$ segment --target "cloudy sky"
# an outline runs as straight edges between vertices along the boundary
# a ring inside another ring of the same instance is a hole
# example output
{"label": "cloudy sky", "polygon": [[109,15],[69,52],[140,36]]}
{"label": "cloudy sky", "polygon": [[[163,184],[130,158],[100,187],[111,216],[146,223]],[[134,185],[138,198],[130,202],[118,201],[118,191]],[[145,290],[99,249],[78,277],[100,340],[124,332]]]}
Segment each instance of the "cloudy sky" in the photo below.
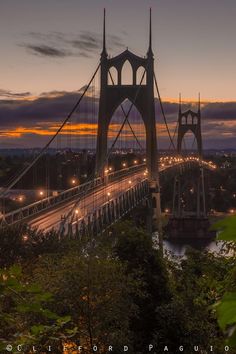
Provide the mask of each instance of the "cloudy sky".
{"label": "cloudy sky", "polygon": [[[187,109],[201,91],[204,143],[204,147],[236,147],[235,139],[236,127],[236,48],[235,44],[236,24],[236,0],[118,0],[43,0],[39,1],[25,0],[0,1],[0,33],[1,55],[0,98],[0,130],[1,140],[0,147],[18,147],[41,146],[53,133],[75,102],[81,88],[87,83],[98,63],[101,50],[102,13],[105,6],[107,11],[107,38],[109,54],[113,56],[119,53],[127,47],[139,55],[146,55],[148,40],[148,9],[152,6],[153,18],[153,49],[155,57],[155,68],[160,90],[171,129],[174,130],[178,107],[176,103],[180,91]],[[74,141],[94,140],[96,135],[96,122],[95,118],[98,102],[91,102],[91,98],[87,97],[70,128]],[[168,144],[157,101],[156,107],[160,146],[165,148]],[[116,127],[116,121],[113,121],[111,136]],[[98,78],[94,88],[98,96]]]}

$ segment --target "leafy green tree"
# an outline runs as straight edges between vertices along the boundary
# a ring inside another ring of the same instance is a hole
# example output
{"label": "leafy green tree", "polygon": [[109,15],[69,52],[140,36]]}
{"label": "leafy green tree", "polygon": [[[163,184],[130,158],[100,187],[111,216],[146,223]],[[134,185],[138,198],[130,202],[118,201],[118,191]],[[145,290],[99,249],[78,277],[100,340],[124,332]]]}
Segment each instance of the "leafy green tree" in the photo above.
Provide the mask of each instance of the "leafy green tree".
{"label": "leafy green tree", "polygon": [[156,329],[155,342],[162,346],[167,345],[171,352],[175,352],[178,347],[182,345],[188,352],[192,352],[194,345],[199,345],[202,349],[207,350],[210,344],[214,346],[215,353],[221,354],[223,349],[223,336],[217,324],[216,316],[212,306],[224,290],[224,284],[227,270],[233,265],[226,263],[224,257],[216,257],[210,254],[189,249],[185,258],[178,264],[171,265],[171,274],[173,289],[171,301],[166,304],[161,306],[157,306],[156,314],[160,321]]}
{"label": "leafy green tree", "polygon": [[[216,307],[218,318],[218,322],[220,326],[227,336],[227,343],[232,346],[236,348],[236,265],[234,261],[234,269],[230,272],[229,281],[227,285],[228,290],[217,304]],[[235,261],[235,255],[236,249],[235,245],[236,239],[236,217],[232,216],[222,220],[215,224],[213,228],[219,231],[218,239],[229,242],[233,242],[229,246]]]}
{"label": "leafy green tree", "polygon": [[21,268],[18,266],[13,266],[7,270],[5,269],[0,269],[0,339],[0,351],[5,351],[6,346],[11,345],[14,351],[17,345],[21,344],[25,353],[30,351],[29,346],[39,344],[54,343],[60,354],[61,351],[61,343],[70,330],[66,328],[70,321],[70,316],[59,316],[47,308],[48,304],[54,300],[50,292],[45,292],[35,283],[28,283],[23,280]]}
{"label": "leafy green tree", "polygon": [[169,285],[167,269],[162,257],[158,250],[153,247],[152,237],[142,229],[136,227],[130,222],[124,222],[117,225],[114,229],[111,236],[115,239],[114,252],[119,259],[127,265],[127,272],[137,279],[141,279],[144,285],[145,297],[134,296],[134,300],[138,308],[138,318],[135,317],[131,323],[131,328],[134,334],[134,340],[136,353],[145,348],[148,348],[148,344],[152,341],[155,330],[160,320],[156,316],[155,311],[157,306],[165,304],[170,300],[171,294],[171,290]]}
{"label": "leafy green tree", "polygon": [[74,325],[78,329],[71,340],[74,344],[83,346],[86,353],[91,353],[93,345],[99,346],[99,353],[106,353],[109,345],[115,346],[113,352],[118,353],[121,351],[121,347],[124,343],[132,349],[132,334],[129,327],[130,319],[135,317],[137,313],[137,307],[133,300],[133,296],[143,296],[141,281],[127,274],[126,267],[117,259],[115,259],[103,252],[100,255],[100,248],[96,243],[90,241],[84,242],[72,242],[71,246],[67,250],[57,254],[47,255],[40,257],[33,270],[33,279],[42,286],[45,291],[50,290],[58,302],[51,304],[51,310],[63,316],[70,316]]}
{"label": "leafy green tree", "polygon": [[8,267],[18,262],[23,262],[28,261],[29,263],[40,255],[51,252],[58,252],[58,250],[67,247],[67,243],[65,239],[60,240],[58,233],[54,230],[45,233],[41,230],[33,229],[29,227],[25,224],[16,224],[11,226],[7,226],[3,228],[0,228],[0,267]]}

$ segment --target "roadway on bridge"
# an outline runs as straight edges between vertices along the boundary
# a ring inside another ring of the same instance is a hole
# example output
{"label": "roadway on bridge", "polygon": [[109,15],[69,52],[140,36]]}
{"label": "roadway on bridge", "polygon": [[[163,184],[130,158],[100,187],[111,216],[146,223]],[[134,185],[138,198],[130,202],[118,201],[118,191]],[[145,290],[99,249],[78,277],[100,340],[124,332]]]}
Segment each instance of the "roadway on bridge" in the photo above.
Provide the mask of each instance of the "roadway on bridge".
{"label": "roadway on bridge", "polygon": [[[118,180],[101,187],[89,194],[83,197],[76,208],[77,213],[75,217],[82,218],[91,213],[97,208],[101,207],[105,203],[109,200],[117,197],[122,194],[127,190],[143,180],[147,178],[144,174],[145,170],[144,168],[143,170],[127,176],[122,177]],[[29,221],[28,223],[31,227],[35,227],[39,229],[44,231],[48,231],[53,228],[57,231],[60,227],[61,217],[67,215],[71,209],[75,205],[75,199],[71,201],[58,206],[56,209],[46,211]]]}
{"label": "roadway on bridge", "polygon": [[[110,183],[106,186],[101,186],[82,197],[79,203],[76,207],[76,218],[81,219],[88,215],[93,213],[93,211],[99,208],[109,200],[114,199],[129,189],[147,178],[144,173],[145,173],[145,166],[144,168],[132,174],[126,175]],[[54,207],[54,210],[48,210],[42,211],[39,215],[32,217],[32,219],[28,221],[28,225],[34,228],[44,231],[48,231],[52,229],[58,230],[59,229],[62,217],[66,216],[75,205],[76,197],[69,201]],[[181,162],[176,162],[169,165],[160,164],[159,171],[160,172],[181,164]]]}

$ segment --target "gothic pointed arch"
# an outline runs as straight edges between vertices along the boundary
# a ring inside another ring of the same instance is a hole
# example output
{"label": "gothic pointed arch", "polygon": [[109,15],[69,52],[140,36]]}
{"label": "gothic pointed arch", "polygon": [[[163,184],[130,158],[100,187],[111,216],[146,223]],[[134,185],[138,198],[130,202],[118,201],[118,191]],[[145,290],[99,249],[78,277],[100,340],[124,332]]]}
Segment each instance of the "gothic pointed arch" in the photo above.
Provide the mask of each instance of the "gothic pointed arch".
{"label": "gothic pointed arch", "polygon": [[202,146],[201,125],[201,115],[200,108],[197,113],[191,110],[190,110],[183,112],[182,112],[180,107],[179,113],[178,126],[177,148],[178,153],[181,154],[182,150],[182,144],[184,137],[188,132],[192,132],[195,137],[197,144],[198,155],[201,157],[202,155]]}
{"label": "gothic pointed arch", "polygon": [[132,85],[134,82],[134,73],[133,68],[131,64],[129,59],[127,59],[123,64],[121,74],[121,81],[122,85]]}

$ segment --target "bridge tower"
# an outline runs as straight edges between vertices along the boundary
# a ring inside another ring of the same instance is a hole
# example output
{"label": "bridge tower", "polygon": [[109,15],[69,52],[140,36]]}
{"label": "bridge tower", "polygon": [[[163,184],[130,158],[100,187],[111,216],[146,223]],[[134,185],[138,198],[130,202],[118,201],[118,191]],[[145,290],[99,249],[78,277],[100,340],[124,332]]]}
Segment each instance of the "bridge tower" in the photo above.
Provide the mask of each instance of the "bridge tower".
{"label": "bridge tower", "polygon": [[[107,162],[107,145],[109,124],[114,113],[117,108],[124,100],[129,99],[141,114],[144,123],[146,136],[146,153],[148,173],[153,200],[156,218],[160,218],[160,196],[159,181],[158,164],[157,147],[154,92],[154,57],[152,49],[152,35],[151,8],[150,11],[149,36],[149,45],[146,57],[142,57],[138,56],[127,49],[118,55],[112,58],[108,57],[106,46],[106,34],[105,9],[104,11],[103,34],[103,47],[100,60],[101,64],[100,83],[100,94],[98,120],[98,130],[96,154],[96,175],[102,175]],[[123,84],[122,75],[122,68],[128,60],[132,71],[132,81],[130,85]],[[109,85],[109,74],[112,67],[116,74],[116,80],[115,85]],[[137,73],[140,68],[145,70],[145,81],[141,82],[137,82]]]}
{"label": "bridge tower", "polygon": [[[198,152],[198,158],[201,159],[202,157],[202,146],[201,123],[201,112],[200,95],[199,93],[198,108],[197,113],[189,109],[183,112],[182,113],[181,100],[181,94],[179,100],[178,128],[177,147],[177,151],[181,156],[182,148],[182,142],[185,135],[188,131],[191,131],[196,139]],[[197,178],[197,184],[196,188],[197,192],[197,200],[196,217],[205,217],[206,215],[205,195],[204,178],[204,172],[202,167],[200,164],[200,169],[196,172]],[[180,174],[175,179],[174,191],[173,202],[173,214],[180,218],[183,213],[183,210],[181,210],[181,196],[184,182]],[[192,177],[196,179],[196,175]]]}
{"label": "bridge tower", "polygon": [[200,94],[199,96],[198,111],[196,112],[193,111],[189,109],[189,110],[182,112],[181,103],[181,96],[180,99],[179,104],[178,125],[177,149],[177,153],[181,154],[182,148],[182,142],[185,135],[188,131],[191,131],[195,137],[197,143],[198,153],[199,158],[203,157],[202,156],[202,145],[201,124],[201,120],[200,99]]}
{"label": "bridge tower", "polygon": [[[202,154],[201,116],[200,103],[200,94],[199,96],[198,112],[196,112],[189,110],[182,112],[181,105],[181,97],[179,103],[178,126],[177,147],[177,151],[180,156],[182,152],[182,142],[185,135],[188,131],[192,132],[196,140],[199,160],[199,167],[196,167],[190,174],[185,176],[180,172],[175,176],[173,198],[172,209],[172,213],[167,226],[167,230],[170,237],[177,238],[187,238],[196,237],[205,238],[213,235],[208,231],[209,221],[207,217],[205,195],[204,172],[203,168],[201,164]],[[183,207],[183,195],[187,196],[189,192],[188,200],[186,201],[187,205]],[[189,207],[193,208],[194,205],[194,210],[189,211]],[[190,182],[193,187],[190,187]]]}

